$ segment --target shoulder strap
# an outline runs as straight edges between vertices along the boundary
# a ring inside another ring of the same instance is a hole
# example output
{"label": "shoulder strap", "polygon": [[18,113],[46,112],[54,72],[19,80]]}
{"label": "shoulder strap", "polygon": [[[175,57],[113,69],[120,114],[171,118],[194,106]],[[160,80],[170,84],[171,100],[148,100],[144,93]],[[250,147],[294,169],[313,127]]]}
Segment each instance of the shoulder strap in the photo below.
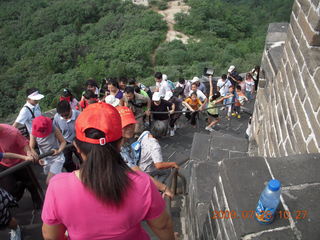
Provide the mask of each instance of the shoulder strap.
{"label": "shoulder strap", "polygon": [[140,136],[137,141],[141,143],[141,142],[144,137],[145,136],[151,132],[148,131],[144,131]]}
{"label": "shoulder strap", "polygon": [[35,118],[34,112],[27,106],[23,106],[28,109],[31,114],[33,119]]}

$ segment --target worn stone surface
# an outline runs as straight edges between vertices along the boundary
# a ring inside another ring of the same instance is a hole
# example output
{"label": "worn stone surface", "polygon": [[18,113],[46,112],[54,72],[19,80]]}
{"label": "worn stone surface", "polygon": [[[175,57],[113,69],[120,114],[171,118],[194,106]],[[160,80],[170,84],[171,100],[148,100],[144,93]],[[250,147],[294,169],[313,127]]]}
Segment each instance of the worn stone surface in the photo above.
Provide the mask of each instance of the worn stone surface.
{"label": "worn stone surface", "polygon": [[292,230],[291,230],[288,225],[288,229],[277,231],[275,231],[263,233],[262,234],[255,237],[251,238],[251,240],[285,240],[297,240],[297,239]]}

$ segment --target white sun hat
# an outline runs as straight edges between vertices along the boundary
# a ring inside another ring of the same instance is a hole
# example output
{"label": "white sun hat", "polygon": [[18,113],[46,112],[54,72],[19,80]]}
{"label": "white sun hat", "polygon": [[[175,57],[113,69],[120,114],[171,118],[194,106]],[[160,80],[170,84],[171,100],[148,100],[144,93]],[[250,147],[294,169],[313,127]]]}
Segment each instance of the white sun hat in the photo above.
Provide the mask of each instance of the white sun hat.
{"label": "white sun hat", "polygon": [[231,73],[235,68],[235,66],[233,65],[231,65],[228,70],[228,73]]}
{"label": "white sun hat", "polygon": [[160,101],[160,93],[158,92],[154,92],[152,97],[152,101]]}
{"label": "white sun hat", "polygon": [[120,101],[117,97],[116,99],[113,95],[109,95],[105,98],[105,102],[113,106],[114,107],[118,106],[120,102]]}
{"label": "white sun hat", "polygon": [[40,100],[45,97],[44,96],[44,95],[41,94],[36,90],[33,92],[29,95],[28,95],[27,99],[28,98],[32,100]]}
{"label": "white sun hat", "polygon": [[200,81],[199,77],[195,77],[197,76],[193,77],[193,80],[192,78],[191,83],[199,82]]}
{"label": "white sun hat", "polygon": [[173,95],[172,91],[167,91],[165,95],[164,100],[169,101],[167,100],[171,100],[170,99]]}

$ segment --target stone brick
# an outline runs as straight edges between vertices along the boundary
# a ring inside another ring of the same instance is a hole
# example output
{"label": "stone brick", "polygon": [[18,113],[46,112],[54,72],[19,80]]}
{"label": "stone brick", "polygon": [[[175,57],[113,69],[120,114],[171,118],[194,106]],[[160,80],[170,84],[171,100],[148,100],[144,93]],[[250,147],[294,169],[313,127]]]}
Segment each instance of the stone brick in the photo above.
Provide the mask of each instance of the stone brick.
{"label": "stone brick", "polygon": [[320,0],[311,0],[311,1],[315,7],[316,8],[318,8],[318,3],[319,5]]}
{"label": "stone brick", "polygon": [[308,17],[308,21],[311,25],[314,30],[316,31],[320,31],[320,21],[319,8],[318,11],[312,8],[310,8],[310,11]]}
{"label": "stone brick", "polygon": [[292,155],[296,153],[293,149],[291,145],[289,140],[287,139],[285,142],[284,147],[285,145],[285,150],[287,153],[287,155]]}
{"label": "stone brick", "polygon": [[301,5],[301,9],[302,9],[305,15],[308,15],[309,10],[311,6],[310,0],[298,0],[299,4]]}
{"label": "stone brick", "polygon": [[[304,64],[304,62],[305,62],[301,52],[300,49],[299,43],[297,41],[295,37],[291,37],[290,40],[290,44],[291,48],[295,55],[295,58],[298,63],[298,66],[301,71]],[[292,31],[290,27],[289,30],[290,31]]]}
{"label": "stone brick", "polygon": [[318,143],[319,145],[320,143],[320,125],[318,121],[316,119],[315,115],[312,110],[311,104],[310,104],[309,100],[306,100],[304,104],[304,108],[307,115],[309,121],[311,125],[312,130]]}
{"label": "stone brick", "polygon": [[291,93],[293,96],[296,92],[296,88],[294,78],[292,73],[292,69],[289,63],[288,65],[287,63],[286,67],[286,71],[288,79],[288,81]]}
{"label": "stone brick", "polygon": [[285,99],[285,91],[280,92],[279,90],[280,104],[281,102],[281,104],[284,118],[286,119],[288,115],[288,109]]}
{"label": "stone brick", "polygon": [[300,71],[297,65],[295,63],[292,68],[293,69],[293,73],[294,79],[298,93],[298,95],[301,101],[303,102],[305,98],[306,94],[306,91],[302,83],[302,80],[300,75]]}
{"label": "stone brick", "polygon": [[306,148],[306,144],[302,134],[301,128],[300,127],[298,123],[294,128],[294,132],[297,140],[299,152],[302,153],[307,153]]}
{"label": "stone brick", "polygon": [[307,149],[309,153],[318,153],[319,151],[314,140],[312,139],[307,145]]}
{"label": "stone brick", "polygon": [[287,77],[286,70],[285,66],[282,66],[281,71],[280,69],[281,73],[282,79],[284,87],[287,88],[288,86],[288,81]]}
{"label": "stone brick", "polygon": [[299,43],[302,35],[302,32],[300,26],[298,25],[297,18],[294,17],[294,15],[291,15],[290,24],[291,29],[292,27],[292,33],[293,31],[295,38],[296,36],[296,38]]}
{"label": "stone brick", "polygon": [[312,29],[305,16],[302,12],[300,12],[298,18],[298,22],[309,45],[314,46],[320,46],[320,36],[319,32],[316,32]]}
{"label": "stone brick", "polygon": [[285,45],[285,47],[288,57],[288,61],[290,62],[291,66],[293,66],[297,60],[296,59],[294,53],[291,48],[290,43],[291,42],[287,42]]}
{"label": "stone brick", "polygon": [[320,68],[318,68],[313,77],[317,88],[319,92],[320,90]]}
{"label": "stone brick", "polygon": [[297,18],[299,14],[300,8],[301,7],[297,4],[296,0],[293,5],[292,11],[295,17]]}
{"label": "stone brick", "polygon": [[309,126],[308,125],[306,115],[305,115],[303,107],[299,99],[295,98],[294,101],[296,108],[296,109],[298,116],[299,122],[301,126],[302,131],[305,139],[307,139],[310,134],[311,134],[311,130]]}
{"label": "stone brick", "polygon": [[296,125],[294,124],[296,123],[298,119],[297,118],[297,113],[294,107],[293,102],[293,98],[291,93],[289,92],[291,91],[286,91],[286,97],[288,106],[289,114],[291,119],[292,125]]}
{"label": "stone brick", "polygon": [[287,128],[289,139],[291,143],[293,149],[296,153],[296,149],[298,149],[297,146],[297,142],[295,137],[294,134],[292,127],[292,125],[290,121],[288,121],[286,127],[287,125]]}
{"label": "stone brick", "polygon": [[285,151],[283,143],[279,145],[279,148],[280,156],[285,156]]}
{"label": "stone brick", "polygon": [[315,112],[318,111],[320,104],[320,95],[319,95],[313,82],[310,75],[309,74],[307,68],[304,68],[303,72],[302,73],[304,84],[306,87],[307,94],[309,99],[310,99],[313,109]]}
{"label": "stone brick", "polygon": [[315,71],[320,64],[320,48],[318,47],[309,47],[307,42],[302,38],[300,42],[301,51],[304,57],[306,64],[311,75],[313,75]]}

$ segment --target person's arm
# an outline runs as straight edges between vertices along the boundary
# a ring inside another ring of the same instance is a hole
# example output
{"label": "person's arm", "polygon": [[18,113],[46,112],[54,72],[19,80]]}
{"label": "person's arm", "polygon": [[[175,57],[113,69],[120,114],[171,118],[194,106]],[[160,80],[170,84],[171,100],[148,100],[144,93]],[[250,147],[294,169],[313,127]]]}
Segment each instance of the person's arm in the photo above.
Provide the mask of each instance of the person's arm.
{"label": "person's arm", "polygon": [[151,115],[150,111],[151,107],[151,99],[149,97],[145,97],[147,98],[147,108],[146,112],[145,112],[147,116],[150,116]]}
{"label": "person's arm", "polygon": [[3,158],[8,159],[21,159],[27,161],[32,161],[33,159],[33,157],[31,156],[27,156],[19,154],[13,153],[3,153]]}
{"label": "person's arm", "polygon": [[174,113],[176,107],[174,103],[171,105],[171,110],[169,110],[169,113],[172,114]]}
{"label": "person's arm", "polygon": [[[157,180],[151,176],[150,177],[151,179],[159,191],[161,191],[163,194],[171,199],[175,196],[173,194],[172,192],[169,187],[168,187],[164,184]],[[131,169],[135,171],[142,171],[139,166],[132,166]]]}
{"label": "person's arm", "polygon": [[54,150],[54,154],[52,155],[57,155],[61,153],[64,149],[66,145],[66,142],[62,134],[58,128],[55,128],[55,136],[58,140],[60,143],[58,151],[57,149],[52,149]]}
{"label": "person's arm", "polygon": [[227,97],[221,97],[223,98],[218,98],[220,99],[216,100],[216,104],[217,104],[224,101],[226,98]]}
{"label": "person's arm", "polygon": [[43,223],[42,229],[42,233],[44,240],[65,240],[69,239],[65,236],[66,227],[64,225],[60,224],[54,225],[50,225]]}
{"label": "person's arm", "polygon": [[176,162],[158,162],[153,164],[155,165],[155,166],[158,170],[163,169],[174,168],[179,169],[179,167]]}
{"label": "person's arm", "polygon": [[209,97],[213,96],[214,93],[213,88],[212,77],[213,76],[209,75],[209,80],[210,88]]}
{"label": "person's arm", "polygon": [[152,230],[157,236],[159,239],[164,240],[173,240],[175,239],[173,229],[173,225],[172,220],[168,213],[167,213],[165,209],[160,216],[156,218],[149,220],[147,220],[147,223]]}
{"label": "person's arm", "polygon": [[31,133],[30,135],[30,140],[29,144],[30,150],[30,155],[33,156],[34,156],[35,160],[38,160],[39,156],[38,158],[38,155],[35,150],[36,142],[36,140],[35,135],[34,137]]}
{"label": "person's arm", "polygon": [[193,108],[185,101],[181,103],[186,107],[192,112],[194,112]]}

